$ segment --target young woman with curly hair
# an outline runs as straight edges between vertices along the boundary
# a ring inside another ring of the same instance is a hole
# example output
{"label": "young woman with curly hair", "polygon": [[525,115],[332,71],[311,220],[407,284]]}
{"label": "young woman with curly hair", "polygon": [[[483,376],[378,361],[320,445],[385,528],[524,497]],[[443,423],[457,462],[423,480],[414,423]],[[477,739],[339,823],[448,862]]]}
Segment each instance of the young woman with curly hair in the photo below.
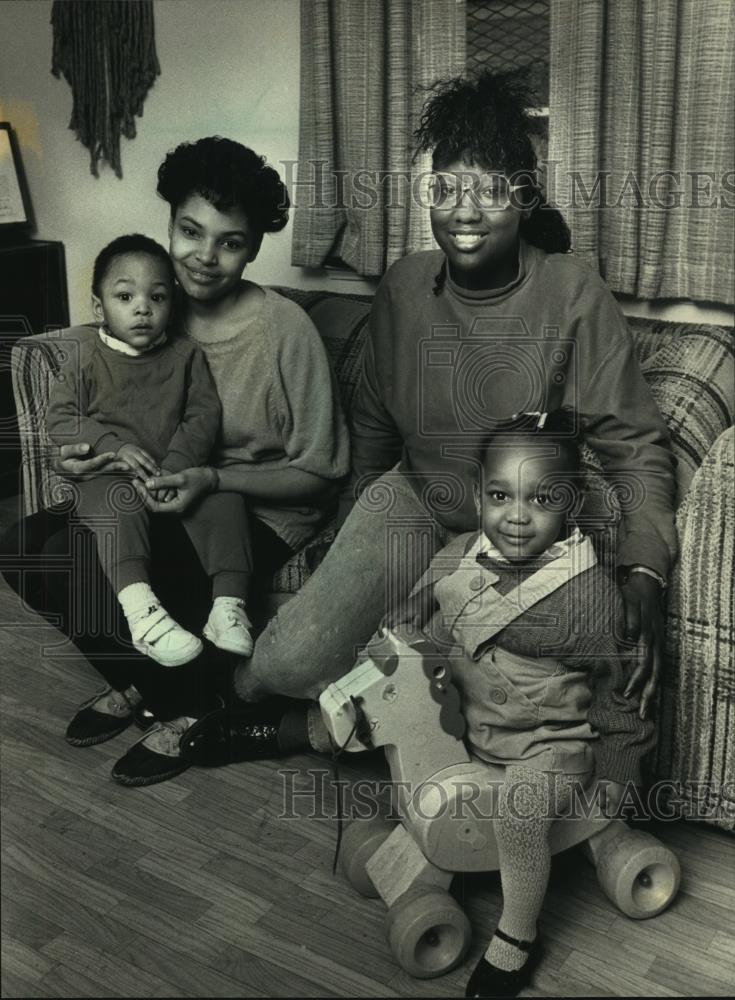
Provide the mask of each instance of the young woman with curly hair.
{"label": "young woman with curly hair", "polygon": [[[252,150],[227,138],[210,137],[180,145],[165,158],[158,173],[158,194],[170,205],[170,253],[178,286],[170,334],[192,340],[204,354],[222,405],[222,424],[208,464],[184,468],[153,480],[142,476],[134,482],[151,515],[151,583],[156,596],[174,618],[212,639],[212,596],[246,593],[254,570],[261,576],[273,571],[313,535],[324,514],[324,504],[349,469],[349,438],[321,337],[304,312],[293,302],[242,277],[244,269],[257,258],[264,235],[285,228],[290,200],[277,172]],[[141,700],[160,722],[113,767],[112,778],[125,785],[144,785],[170,778],[186,768],[179,755],[179,737],[198,716],[218,703],[216,691],[229,691],[234,652],[222,652],[212,640],[194,660],[172,670],[137,652],[130,644],[124,619],[97,560],[93,534],[90,554],[73,574],[53,572],[53,563],[70,552],[69,517],[65,511],[51,509],[27,518],[3,539],[3,552],[40,556],[42,566],[5,574],[28,603],[61,627],[104,678],[108,687],[80,708],[67,730],[67,741],[79,747],[109,740],[131,723]],[[232,572],[216,583],[207,577],[178,516],[187,514],[212,493],[241,495],[245,552],[240,545]],[[114,450],[97,451],[90,441],[79,441],[62,447],[58,470],[70,477],[131,471]],[[242,602],[229,601],[215,634],[238,634],[237,650],[250,638]],[[100,633],[92,635],[91,617],[81,612],[92,603],[108,611]],[[99,335],[97,329],[78,328],[79,341]]]}

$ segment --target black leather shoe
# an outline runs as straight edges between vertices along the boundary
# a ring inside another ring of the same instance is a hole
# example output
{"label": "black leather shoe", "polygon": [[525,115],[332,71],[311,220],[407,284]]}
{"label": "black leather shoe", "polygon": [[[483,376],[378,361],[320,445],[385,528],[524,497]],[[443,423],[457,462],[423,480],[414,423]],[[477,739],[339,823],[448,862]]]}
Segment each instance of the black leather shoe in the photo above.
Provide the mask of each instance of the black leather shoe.
{"label": "black leather shoe", "polygon": [[475,968],[468,982],[464,997],[477,998],[506,998],[515,997],[529,984],[533,970],[538,965],[542,952],[540,941],[538,935],[533,942],[516,939],[497,929],[494,935],[528,953],[526,960],[521,969],[510,971],[500,969],[482,957]]}
{"label": "black leather shoe", "polygon": [[181,741],[181,757],[187,764],[205,767],[214,767],[251,760],[280,758],[284,755],[278,740],[278,720],[270,711],[261,712],[258,705],[234,709],[219,709],[209,713],[189,728]]}

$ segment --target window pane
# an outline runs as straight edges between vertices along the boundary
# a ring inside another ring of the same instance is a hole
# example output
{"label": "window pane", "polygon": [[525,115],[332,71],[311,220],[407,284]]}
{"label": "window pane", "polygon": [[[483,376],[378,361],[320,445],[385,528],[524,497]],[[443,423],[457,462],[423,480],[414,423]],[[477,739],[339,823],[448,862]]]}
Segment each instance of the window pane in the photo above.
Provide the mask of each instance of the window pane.
{"label": "window pane", "polygon": [[519,70],[538,96],[538,106],[548,106],[549,80],[549,0],[467,0],[467,71],[472,72],[485,68],[503,72]]}

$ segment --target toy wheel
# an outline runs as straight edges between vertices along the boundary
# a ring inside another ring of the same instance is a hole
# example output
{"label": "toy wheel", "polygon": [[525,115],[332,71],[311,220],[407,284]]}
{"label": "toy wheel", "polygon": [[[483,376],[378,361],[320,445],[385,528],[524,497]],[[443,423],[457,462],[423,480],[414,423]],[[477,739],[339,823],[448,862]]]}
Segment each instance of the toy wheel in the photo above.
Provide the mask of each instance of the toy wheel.
{"label": "toy wheel", "polygon": [[389,909],[387,917],[387,934],[389,943],[395,957],[403,969],[415,978],[431,978],[442,975],[458,964],[465,955],[471,941],[471,928],[468,920],[461,908],[447,891],[437,888],[423,889],[417,888],[408,891]]}
{"label": "toy wheel", "polygon": [[395,829],[395,825],[382,817],[376,817],[365,821],[355,820],[346,828],[341,845],[341,869],[349,882],[360,895],[370,898],[377,898],[378,894],[366,870],[368,860]]}
{"label": "toy wheel", "polygon": [[622,837],[617,837],[602,847],[597,860],[598,881],[609,899],[627,916],[636,919],[650,918],[663,911],[675,897],[679,886],[681,873],[678,859],[670,850],[649,833],[629,830]]}

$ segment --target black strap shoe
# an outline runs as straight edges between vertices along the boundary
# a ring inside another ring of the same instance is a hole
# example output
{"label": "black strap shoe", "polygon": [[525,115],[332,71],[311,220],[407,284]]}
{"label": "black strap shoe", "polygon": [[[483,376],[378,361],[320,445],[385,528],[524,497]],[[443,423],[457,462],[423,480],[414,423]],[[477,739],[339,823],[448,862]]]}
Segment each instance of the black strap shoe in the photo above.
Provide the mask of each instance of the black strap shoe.
{"label": "black strap shoe", "polygon": [[181,717],[170,721],[156,723],[130,747],[125,755],[116,762],[111,771],[112,779],[122,785],[130,787],[142,787],[166,781],[179,775],[188,769],[189,764],[182,759],[180,747],[193,719]]}
{"label": "black strap shoe", "polygon": [[258,704],[236,709],[219,709],[209,713],[189,728],[181,741],[181,757],[187,764],[205,767],[215,767],[239,762],[263,759],[275,759],[284,756],[278,740],[278,723],[271,712],[260,712]]}
{"label": "black strap shoe", "polygon": [[67,727],[65,738],[70,745],[78,747],[92,746],[108,741],[124,731],[134,722],[141,730],[145,730],[155,721],[153,716],[145,709],[136,690],[132,687],[123,692],[115,690],[108,686],[96,694],[81,706]]}
{"label": "black strap shoe", "polygon": [[493,965],[483,956],[479,961],[468,982],[464,997],[477,998],[504,998],[515,997],[529,984],[534,968],[538,965],[542,952],[542,947],[538,936],[532,941],[519,940],[504,933],[500,929],[496,929],[495,936],[528,954],[523,966],[517,970],[503,970]]}

